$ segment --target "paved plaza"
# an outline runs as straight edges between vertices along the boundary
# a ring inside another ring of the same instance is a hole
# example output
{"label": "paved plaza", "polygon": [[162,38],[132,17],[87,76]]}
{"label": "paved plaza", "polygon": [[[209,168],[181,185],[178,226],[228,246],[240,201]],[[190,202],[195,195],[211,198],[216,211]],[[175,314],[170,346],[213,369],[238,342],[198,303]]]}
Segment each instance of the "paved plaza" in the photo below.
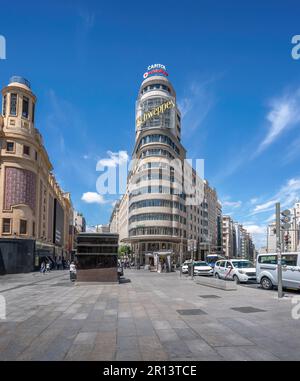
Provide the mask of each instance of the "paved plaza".
{"label": "paved plaza", "polygon": [[2,276],[0,280],[0,294],[6,298],[7,308],[7,320],[0,320],[0,360],[183,360],[300,360],[300,320],[292,319],[292,298],[300,294],[291,294],[279,301],[276,292],[241,286],[235,291],[225,291],[200,285],[185,277],[180,278],[178,273],[164,274],[151,273],[143,270],[127,270],[122,284],[112,285],[75,285],[70,283],[68,271],[55,271],[49,274],[34,273]]}

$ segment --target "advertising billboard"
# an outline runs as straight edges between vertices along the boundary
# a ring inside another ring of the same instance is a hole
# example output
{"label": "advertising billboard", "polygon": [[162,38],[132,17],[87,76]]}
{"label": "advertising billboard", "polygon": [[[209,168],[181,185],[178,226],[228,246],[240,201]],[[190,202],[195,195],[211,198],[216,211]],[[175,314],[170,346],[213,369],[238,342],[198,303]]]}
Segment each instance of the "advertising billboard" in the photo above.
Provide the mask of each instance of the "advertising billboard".
{"label": "advertising billboard", "polygon": [[64,212],[62,207],[57,199],[55,199],[54,202],[54,225],[53,240],[54,244],[58,245],[59,246],[63,246],[64,240]]}

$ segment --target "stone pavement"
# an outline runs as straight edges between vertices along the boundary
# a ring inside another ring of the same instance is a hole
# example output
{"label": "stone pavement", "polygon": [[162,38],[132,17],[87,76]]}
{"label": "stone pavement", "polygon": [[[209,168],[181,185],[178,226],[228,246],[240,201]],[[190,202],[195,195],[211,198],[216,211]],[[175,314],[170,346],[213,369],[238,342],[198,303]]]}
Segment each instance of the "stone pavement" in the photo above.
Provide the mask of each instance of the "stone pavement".
{"label": "stone pavement", "polygon": [[[199,285],[184,276],[181,280],[178,273],[166,274],[151,273],[143,270],[124,270],[127,280],[117,285],[103,285],[75,286],[69,282],[68,271],[56,271],[45,275],[37,273],[0,276],[0,294],[6,298],[7,306],[7,320],[0,320],[0,360],[199,360],[300,360],[300,320],[293,319],[291,312],[294,306],[289,298],[278,300],[275,293],[258,289],[239,286],[236,291],[224,291]],[[241,310],[231,308],[248,307]]]}

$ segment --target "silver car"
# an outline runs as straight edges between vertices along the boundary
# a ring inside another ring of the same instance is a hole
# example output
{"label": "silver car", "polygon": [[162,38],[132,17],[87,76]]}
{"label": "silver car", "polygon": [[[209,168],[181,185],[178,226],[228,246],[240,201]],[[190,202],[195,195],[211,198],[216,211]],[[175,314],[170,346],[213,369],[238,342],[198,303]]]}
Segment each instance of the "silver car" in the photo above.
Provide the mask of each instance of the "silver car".
{"label": "silver car", "polygon": [[[269,253],[267,254],[262,254],[258,255],[257,260],[256,266],[257,276],[257,281],[263,289],[267,289],[269,290],[278,285],[277,268],[277,253]],[[296,252],[292,252],[290,253],[282,253],[282,277],[283,287],[288,288],[300,290],[300,253]]]}

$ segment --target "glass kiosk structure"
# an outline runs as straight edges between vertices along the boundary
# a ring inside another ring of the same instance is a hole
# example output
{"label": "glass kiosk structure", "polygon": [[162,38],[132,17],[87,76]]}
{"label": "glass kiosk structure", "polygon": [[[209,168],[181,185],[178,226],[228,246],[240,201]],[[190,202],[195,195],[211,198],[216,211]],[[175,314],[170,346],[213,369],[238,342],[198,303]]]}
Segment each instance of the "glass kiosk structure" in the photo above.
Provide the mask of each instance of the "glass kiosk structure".
{"label": "glass kiosk structure", "polygon": [[76,257],[77,279],[78,282],[118,282],[118,234],[104,233],[80,233],[77,237],[77,253]]}

